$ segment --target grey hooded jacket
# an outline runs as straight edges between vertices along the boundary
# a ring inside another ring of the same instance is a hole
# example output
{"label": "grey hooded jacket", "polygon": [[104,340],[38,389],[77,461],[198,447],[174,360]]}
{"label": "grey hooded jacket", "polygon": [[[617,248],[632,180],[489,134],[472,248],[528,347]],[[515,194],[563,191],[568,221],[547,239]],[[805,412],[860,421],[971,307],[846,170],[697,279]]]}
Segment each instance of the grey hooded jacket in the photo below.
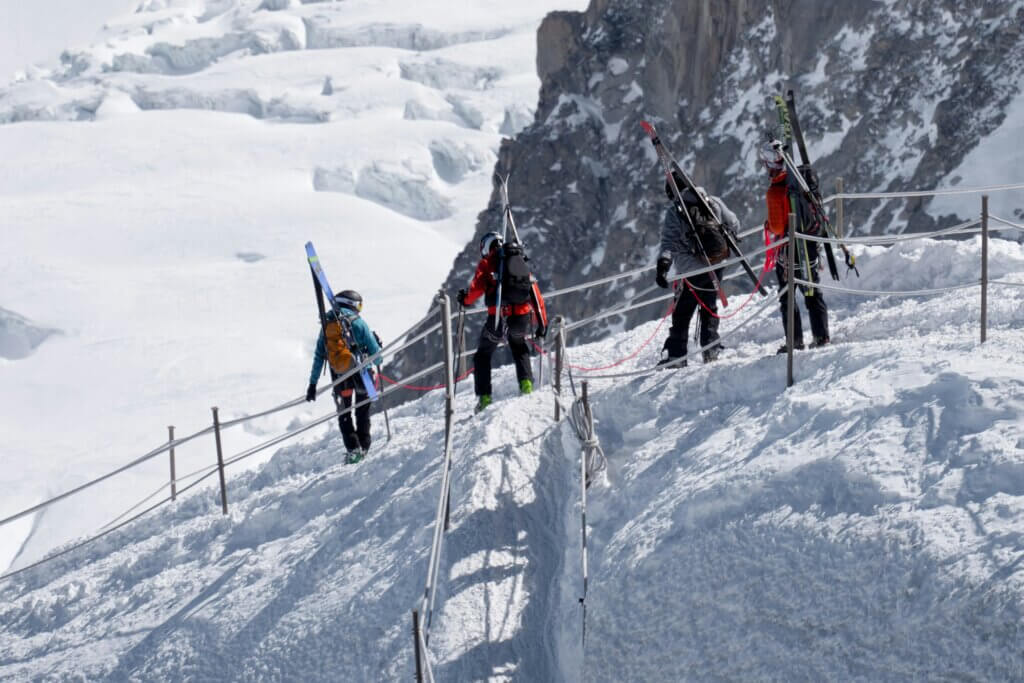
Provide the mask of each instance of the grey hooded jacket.
{"label": "grey hooded jacket", "polygon": [[[662,229],[659,257],[665,257],[673,260],[676,274],[681,274],[706,267],[708,263],[697,252],[689,235],[690,230],[689,223],[678,214],[674,205],[670,205],[666,211]],[[724,226],[736,233],[739,229],[739,223],[735,214],[718,197],[706,195],[716,217]],[[699,192],[704,193],[703,188],[697,188]]]}

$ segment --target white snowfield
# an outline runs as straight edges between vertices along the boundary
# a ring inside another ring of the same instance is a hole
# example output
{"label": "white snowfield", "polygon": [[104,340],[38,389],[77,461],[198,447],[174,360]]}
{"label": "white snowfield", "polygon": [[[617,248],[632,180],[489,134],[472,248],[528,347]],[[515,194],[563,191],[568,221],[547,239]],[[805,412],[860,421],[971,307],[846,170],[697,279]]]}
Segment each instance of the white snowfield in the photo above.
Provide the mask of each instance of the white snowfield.
{"label": "white snowfield", "polygon": [[[0,484],[0,519],[127,462],[165,441],[169,424],[182,436],[209,425],[214,404],[226,421],[304,394],[319,324],[303,244],[313,240],[335,289],[357,288],[365,298],[364,318],[388,341],[422,315],[474,228],[477,214],[487,203],[499,142],[532,121],[539,84],[535,71],[536,29],[547,11],[583,8],[585,0],[451,3],[439,0],[353,0],[325,3],[267,0],[144,0],[136,12],[109,21],[94,44],[69,50],[61,67],[29,69],[28,76],[0,89],[0,274]],[[168,479],[168,462],[163,458],[37,515],[0,529],[0,568],[23,566],[69,538],[94,531]],[[229,454],[248,447],[314,411],[304,407],[225,436]],[[179,452],[179,474],[213,463],[212,440],[201,440]]]}
{"label": "white snowfield", "polygon": [[[510,367],[496,373],[497,403],[475,418],[468,382],[458,390],[451,517],[429,647],[437,680],[622,681],[735,680],[1020,680],[1024,675],[1024,536],[1024,290],[1003,286],[991,290],[989,341],[979,345],[977,288],[906,300],[829,295],[834,346],[796,354],[796,384],[785,390],[785,357],[774,355],[783,331],[775,306],[728,341],[720,361],[633,379],[591,380],[598,435],[609,460],[606,476],[588,490],[589,577],[585,647],[582,633],[578,440],[567,423],[553,424],[550,388],[519,398]],[[229,482],[230,515],[222,516],[214,487],[0,585],[0,678],[19,680],[409,680],[414,671],[411,612],[422,597],[440,476],[443,396],[436,392],[392,412],[393,440],[384,445],[380,415],[374,419],[378,445],[360,465],[344,466],[338,436],[283,449],[257,471],[233,475]],[[981,240],[973,239],[857,249],[861,277],[842,284],[871,291],[943,287],[977,279]],[[575,365],[600,366],[627,355],[651,336],[663,311],[652,310],[652,323],[569,353]],[[992,240],[991,277],[1024,284],[1024,251],[1018,243]],[[651,366],[666,331],[663,326],[650,346],[616,372]],[[756,303],[721,326],[733,330]]]}

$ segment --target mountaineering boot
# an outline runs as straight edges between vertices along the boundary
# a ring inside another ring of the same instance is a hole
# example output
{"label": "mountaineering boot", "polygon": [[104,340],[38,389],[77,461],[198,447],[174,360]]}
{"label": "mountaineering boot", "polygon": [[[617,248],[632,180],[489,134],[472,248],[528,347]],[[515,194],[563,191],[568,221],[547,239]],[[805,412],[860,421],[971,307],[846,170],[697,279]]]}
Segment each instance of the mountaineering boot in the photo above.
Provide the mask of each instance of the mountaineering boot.
{"label": "mountaineering boot", "polygon": [[524,395],[532,393],[533,387],[533,382],[529,379],[524,379],[519,381],[519,387],[521,395]]}
{"label": "mountaineering boot", "polygon": [[[677,369],[687,367],[687,362],[685,356],[675,356],[677,357],[667,356],[659,361],[657,364],[657,369]],[[667,365],[669,367],[660,367]]]}
{"label": "mountaineering boot", "polygon": [[713,362],[717,360],[721,352],[721,347],[713,347],[702,352],[702,358],[704,363],[709,363]]}
{"label": "mountaineering boot", "polygon": [[830,338],[826,336],[827,337],[815,337],[813,342],[809,346],[809,348],[819,348],[826,345],[830,344]]}
{"label": "mountaineering boot", "polygon": [[479,413],[491,404],[492,402],[491,396],[488,393],[483,395],[479,396],[477,405],[474,410],[474,414]]}
{"label": "mountaineering boot", "polygon": [[[782,344],[777,351],[777,355],[785,355],[788,351],[788,344]],[[804,350],[805,348],[802,339],[794,345],[794,350]]]}
{"label": "mountaineering boot", "polygon": [[346,464],[355,464],[361,461],[364,457],[364,453],[361,449],[357,449],[348,451],[345,461]]}

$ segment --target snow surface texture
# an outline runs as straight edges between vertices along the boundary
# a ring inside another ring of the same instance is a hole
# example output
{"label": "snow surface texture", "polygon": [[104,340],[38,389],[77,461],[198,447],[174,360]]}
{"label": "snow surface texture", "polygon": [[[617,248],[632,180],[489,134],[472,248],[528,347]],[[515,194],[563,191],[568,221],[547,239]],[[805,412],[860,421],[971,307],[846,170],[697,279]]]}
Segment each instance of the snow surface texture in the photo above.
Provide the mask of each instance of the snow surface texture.
{"label": "snow surface texture", "polygon": [[[598,436],[609,459],[606,477],[588,490],[589,581],[585,648],[582,639],[578,441],[567,424],[554,425],[549,391],[518,398],[511,367],[496,372],[496,405],[471,418],[472,395],[464,384],[457,395],[452,505],[430,645],[438,680],[1020,680],[1024,674],[1024,544],[1020,532],[1024,512],[1024,289],[1001,287],[991,299],[989,342],[979,346],[977,289],[913,299],[830,296],[834,346],[796,354],[796,385],[785,391],[785,358],[774,354],[783,329],[774,309],[728,341],[719,362],[633,379],[591,381]],[[443,396],[438,391],[392,412],[393,439],[356,466],[342,466],[337,436],[283,449],[259,470],[230,478],[231,515],[222,516],[212,487],[121,531],[0,585],[0,678],[21,679],[402,680],[414,673],[410,613],[422,595],[440,475]],[[893,290],[954,285],[976,278],[981,244],[976,240],[857,249],[862,278],[844,285]],[[603,365],[635,350],[660,324],[652,322],[601,342],[569,350],[571,363]],[[991,244],[991,277],[1024,283],[1024,248],[998,239]],[[664,328],[651,346],[620,370],[653,365]],[[721,326],[727,332],[745,318],[742,314]]]}
{"label": "snow surface texture", "polygon": [[[422,315],[455,255],[472,235],[476,212],[486,203],[499,140],[532,120],[539,84],[534,65],[536,29],[545,12],[583,7],[583,0],[471,3],[454,12],[446,0],[359,0],[329,3],[263,2],[259,0],[145,0],[135,13],[109,21],[89,47],[68,49],[56,67],[33,69],[0,93],[0,183],[2,297],[0,337],[0,365],[0,483],[0,519],[147,452],[166,438],[168,423],[185,435],[209,424],[212,404],[225,420],[272,406],[304,393],[318,324],[302,244],[313,239],[334,287],[361,290],[367,320],[387,341]],[[29,562],[56,544],[98,527],[167,480],[168,461],[162,458],[16,526],[0,528],[0,567]],[[228,451],[242,450],[311,411],[302,408],[225,436]],[[202,440],[180,450],[178,472],[192,471],[213,461],[212,441]],[[44,342],[24,321],[42,330],[62,330]]]}

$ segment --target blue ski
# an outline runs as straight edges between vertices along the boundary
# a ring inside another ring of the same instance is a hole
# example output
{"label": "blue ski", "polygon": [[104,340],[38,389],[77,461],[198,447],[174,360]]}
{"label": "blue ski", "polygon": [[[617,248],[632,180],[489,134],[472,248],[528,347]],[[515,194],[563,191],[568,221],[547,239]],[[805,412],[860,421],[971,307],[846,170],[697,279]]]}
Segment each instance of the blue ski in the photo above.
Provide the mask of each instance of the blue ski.
{"label": "blue ski", "polygon": [[[357,348],[350,324],[335,303],[333,291],[329,284],[312,242],[307,242],[305,246],[308,262],[314,274],[329,302],[342,329],[345,342],[352,352],[355,362],[360,365],[363,361],[363,357]],[[366,368],[362,368],[359,373],[367,394],[371,400],[377,400],[378,394]]]}

